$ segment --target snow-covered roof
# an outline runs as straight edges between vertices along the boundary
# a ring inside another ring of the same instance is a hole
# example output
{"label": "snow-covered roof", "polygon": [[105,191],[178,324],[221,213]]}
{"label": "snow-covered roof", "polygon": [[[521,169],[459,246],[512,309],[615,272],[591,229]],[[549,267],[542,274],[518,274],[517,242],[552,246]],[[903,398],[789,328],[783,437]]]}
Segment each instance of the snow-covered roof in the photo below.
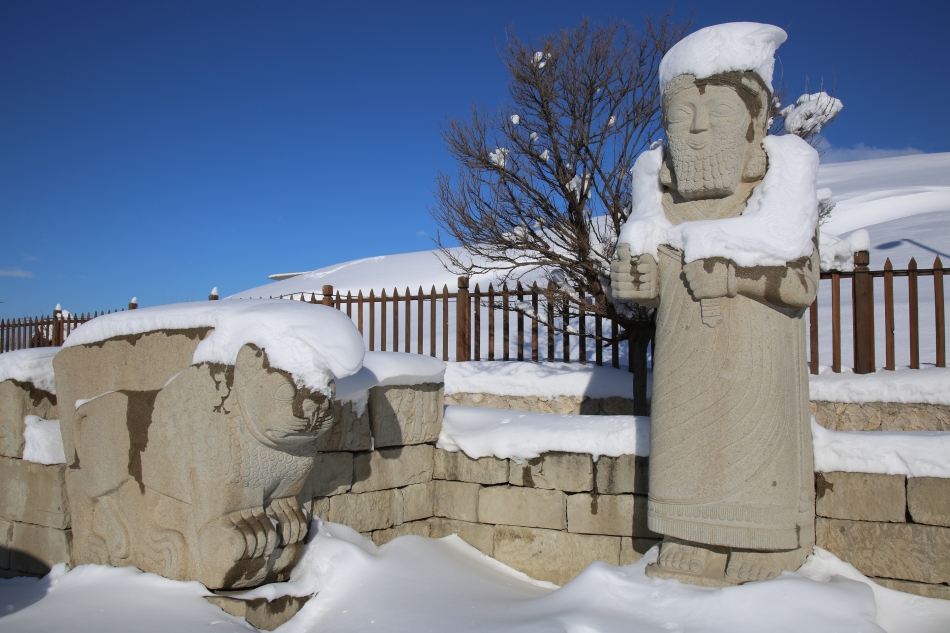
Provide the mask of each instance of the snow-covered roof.
{"label": "snow-covered roof", "polygon": [[684,38],[669,50],[660,63],[659,72],[661,92],[675,76],[689,73],[699,80],[730,71],[751,71],[757,74],[771,91],[775,51],[787,38],[785,31],[775,26],[750,22],[736,22],[705,27]]}
{"label": "snow-covered roof", "polygon": [[6,352],[0,355],[0,382],[7,380],[14,380],[25,383],[31,383],[36,387],[55,395],[55,385],[52,361],[54,356],[60,351],[61,347],[43,347]]}
{"label": "snow-covered roof", "polygon": [[67,339],[65,347],[95,343],[116,337],[140,334],[151,331],[214,328],[199,344],[192,359],[193,363],[212,362],[235,365],[239,350],[246,344],[253,344],[265,350],[270,365],[290,373],[299,386],[326,393],[329,381],[353,375],[361,368],[364,352],[362,337],[352,321],[343,313],[327,306],[282,300],[262,300],[258,301],[215,301],[174,304],[103,315],[80,326]]}

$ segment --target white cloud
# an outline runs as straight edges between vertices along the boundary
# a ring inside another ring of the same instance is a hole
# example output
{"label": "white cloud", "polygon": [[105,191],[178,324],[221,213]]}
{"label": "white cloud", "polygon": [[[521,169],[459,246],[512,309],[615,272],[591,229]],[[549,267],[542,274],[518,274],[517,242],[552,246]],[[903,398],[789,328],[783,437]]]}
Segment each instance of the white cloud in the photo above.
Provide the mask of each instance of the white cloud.
{"label": "white cloud", "polygon": [[11,269],[0,269],[0,277],[8,277],[31,278],[34,276],[32,272],[23,270],[19,268],[13,268]]}
{"label": "white cloud", "polygon": [[820,148],[823,152],[821,156],[821,163],[825,164],[894,157],[901,156],[926,153],[916,148],[908,147],[901,149],[888,149],[868,146],[863,143],[859,143],[852,147],[836,147],[825,142]]}

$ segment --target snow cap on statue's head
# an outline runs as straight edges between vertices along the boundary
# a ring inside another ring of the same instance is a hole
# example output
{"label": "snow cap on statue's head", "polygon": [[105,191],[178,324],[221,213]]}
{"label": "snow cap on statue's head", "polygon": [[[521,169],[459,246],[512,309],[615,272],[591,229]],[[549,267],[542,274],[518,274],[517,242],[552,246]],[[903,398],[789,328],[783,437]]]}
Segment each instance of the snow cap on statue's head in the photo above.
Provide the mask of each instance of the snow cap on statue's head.
{"label": "snow cap on statue's head", "polygon": [[661,92],[665,91],[669,82],[679,75],[690,74],[697,80],[732,71],[743,72],[748,71],[756,73],[771,93],[775,50],[788,38],[786,32],[777,26],[748,22],[735,22],[706,27],[684,38],[670,49],[663,58],[659,67],[659,77]]}

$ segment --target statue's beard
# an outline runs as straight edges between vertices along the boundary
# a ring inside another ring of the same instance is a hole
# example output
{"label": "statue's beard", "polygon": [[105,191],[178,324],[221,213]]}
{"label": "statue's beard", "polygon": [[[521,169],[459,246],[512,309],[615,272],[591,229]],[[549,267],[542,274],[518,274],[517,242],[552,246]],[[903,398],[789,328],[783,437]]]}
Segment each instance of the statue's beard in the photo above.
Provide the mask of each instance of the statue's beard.
{"label": "statue's beard", "polygon": [[712,133],[712,137],[706,147],[698,150],[690,147],[685,137],[669,137],[668,141],[676,183],[676,188],[680,195],[689,200],[727,197],[735,192],[742,176],[745,146],[732,130],[720,130]]}

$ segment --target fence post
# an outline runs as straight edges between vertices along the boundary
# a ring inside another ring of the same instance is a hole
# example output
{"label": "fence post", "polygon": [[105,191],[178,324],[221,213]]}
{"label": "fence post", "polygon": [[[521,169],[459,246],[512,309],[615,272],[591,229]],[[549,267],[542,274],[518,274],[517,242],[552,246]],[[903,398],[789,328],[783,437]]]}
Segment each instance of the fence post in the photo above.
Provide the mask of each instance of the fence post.
{"label": "fence post", "polygon": [[61,308],[58,303],[53,313],[53,317],[50,321],[50,332],[51,346],[56,347],[62,346],[64,339],[64,325]]}
{"label": "fence post", "polygon": [[322,295],[323,293],[322,301],[322,305],[329,306],[332,306],[333,285],[324,285],[322,288]]}
{"label": "fence post", "polygon": [[859,251],[854,253],[854,261],[855,265],[852,289],[853,295],[853,333],[854,355],[854,370],[856,374],[866,374],[875,372],[873,279],[868,268],[869,258],[869,251]]}
{"label": "fence post", "polygon": [[128,309],[130,310],[134,310],[138,308],[137,297],[133,297],[128,304]]}
{"label": "fence post", "polygon": [[219,298],[218,291],[217,287],[214,287],[208,297],[208,300],[218,300]]}
{"label": "fence post", "polygon": [[471,358],[470,353],[470,307],[468,285],[469,287],[469,278],[461,275],[458,279],[458,288],[456,306],[456,362],[468,361]]}

